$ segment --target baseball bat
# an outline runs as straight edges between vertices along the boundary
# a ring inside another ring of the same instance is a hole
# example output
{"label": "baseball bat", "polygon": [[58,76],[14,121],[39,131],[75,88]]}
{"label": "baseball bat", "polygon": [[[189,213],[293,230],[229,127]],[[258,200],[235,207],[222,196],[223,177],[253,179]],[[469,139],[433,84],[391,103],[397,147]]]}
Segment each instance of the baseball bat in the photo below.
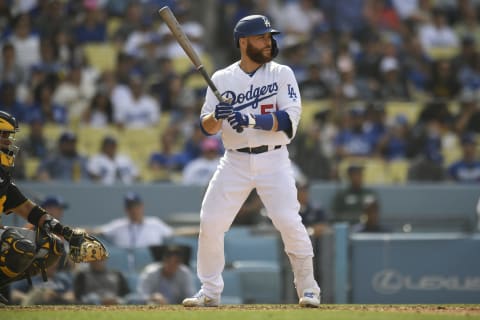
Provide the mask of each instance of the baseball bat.
{"label": "baseball bat", "polygon": [[[202,76],[220,103],[221,102],[230,102],[226,98],[222,97],[220,93],[208,74],[205,69],[198,55],[194,49],[190,41],[176,18],[168,6],[164,6],[158,11],[160,15],[170,30],[172,34],[182,48],[193,64],[196,69]],[[238,132],[243,131],[243,128],[239,128]]]}
{"label": "baseball bat", "polygon": [[191,61],[197,70],[203,77],[219,101],[226,102],[225,98],[221,96],[218,90],[207,73],[199,57],[192,46],[192,45],[186,34],[185,34],[176,18],[168,6],[163,6],[158,12],[169,28],[171,32],[177,41]]}

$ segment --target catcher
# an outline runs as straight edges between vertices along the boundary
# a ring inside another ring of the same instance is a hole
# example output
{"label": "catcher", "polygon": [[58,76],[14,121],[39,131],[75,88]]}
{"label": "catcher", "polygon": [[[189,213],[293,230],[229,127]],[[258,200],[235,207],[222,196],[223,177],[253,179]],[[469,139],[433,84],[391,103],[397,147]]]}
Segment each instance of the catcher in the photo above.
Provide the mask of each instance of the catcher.
{"label": "catcher", "polygon": [[6,112],[0,110],[0,220],[3,213],[7,214],[14,213],[24,218],[34,226],[34,230],[23,228],[2,226],[0,222],[0,288],[16,280],[27,279],[31,284],[30,277],[41,272],[44,281],[47,281],[45,269],[57,261],[65,251],[61,237],[65,239],[69,244],[70,249],[68,255],[75,262],[88,262],[106,259],[108,255],[105,247],[99,240],[83,231],[63,225],[42,208],[31,200],[25,197],[13,182],[11,177],[16,155],[19,149],[15,144],[15,134],[19,130],[17,120]]}

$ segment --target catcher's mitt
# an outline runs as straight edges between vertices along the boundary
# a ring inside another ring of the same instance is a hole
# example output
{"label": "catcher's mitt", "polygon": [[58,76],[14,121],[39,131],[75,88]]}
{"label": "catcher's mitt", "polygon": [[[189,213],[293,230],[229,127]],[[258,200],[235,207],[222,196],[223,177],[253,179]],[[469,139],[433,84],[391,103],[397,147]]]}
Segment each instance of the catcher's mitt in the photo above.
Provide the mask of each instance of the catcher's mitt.
{"label": "catcher's mitt", "polygon": [[70,246],[69,256],[72,261],[76,263],[99,261],[105,260],[108,256],[108,252],[106,248],[101,241],[97,238],[85,232],[81,231],[75,230],[68,241]]}

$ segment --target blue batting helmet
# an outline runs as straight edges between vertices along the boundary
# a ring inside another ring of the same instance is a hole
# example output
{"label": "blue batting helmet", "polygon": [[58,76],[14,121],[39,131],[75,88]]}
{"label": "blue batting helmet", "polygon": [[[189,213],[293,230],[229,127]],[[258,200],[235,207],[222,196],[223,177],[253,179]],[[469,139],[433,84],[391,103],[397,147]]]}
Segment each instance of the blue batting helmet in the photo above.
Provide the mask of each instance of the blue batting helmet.
{"label": "blue batting helmet", "polygon": [[[281,33],[277,30],[272,28],[269,20],[266,16],[260,15],[249,15],[239,20],[235,26],[234,31],[234,41],[237,48],[239,47],[239,39],[242,37],[265,34],[266,33],[271,33],[272,35]],[[277,44],[274,38],[272,38],[272,56],[275,57],[278,52]]]}

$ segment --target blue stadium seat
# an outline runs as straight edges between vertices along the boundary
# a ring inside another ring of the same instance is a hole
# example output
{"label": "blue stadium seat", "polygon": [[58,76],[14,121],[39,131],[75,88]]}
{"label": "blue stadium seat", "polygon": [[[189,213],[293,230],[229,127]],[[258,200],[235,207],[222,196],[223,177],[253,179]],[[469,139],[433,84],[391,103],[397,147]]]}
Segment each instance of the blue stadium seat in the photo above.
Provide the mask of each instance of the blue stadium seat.
{"label": "blue stadium seat", "polygon": [[279,247],[280,237],[276,234],[267,234],[255,235],[251,234],[241,235],[235,232],[231,233],[230,231],[225,234],[225,252],[227,264],[237,261],[247,261],[251,260],[258,261],[269,261],[279,263],[280,259],[280,245]]}
{"label": "blue stadium seat", "polygon": [[246,261],[244,262],[237,262],[233,264],[233,270],[239,277],[241,286],[243,303],[267,304],[274,303],[280,303],[282,299],[282,285],[281,269],[279,264],[263,261]]}
{"label": "blue stadium seat", "polygon": [[150,248],[138,248],[133,251],[134,261],[135,271],[137,272],[141,272],[144,268],[147,265],[153,262],[154,261],[149,249]]}
{"label": "blue stadium seat", "polygon": [[107,245],[107,249],[109,253],[109,256],[106,264],[109,269],[117,270],[122,272],[127,275],[128,273],[134,270],[130,269],[133,267],[131,257],[130,258],[128,250],[111,245]]}
{"label": "blue stadium seat", "polygon": [[242,289],[240,275],[235,269],[225,269],[222,275],[224,282],[224,288],[221,299],[222,304],[243,304]]}

